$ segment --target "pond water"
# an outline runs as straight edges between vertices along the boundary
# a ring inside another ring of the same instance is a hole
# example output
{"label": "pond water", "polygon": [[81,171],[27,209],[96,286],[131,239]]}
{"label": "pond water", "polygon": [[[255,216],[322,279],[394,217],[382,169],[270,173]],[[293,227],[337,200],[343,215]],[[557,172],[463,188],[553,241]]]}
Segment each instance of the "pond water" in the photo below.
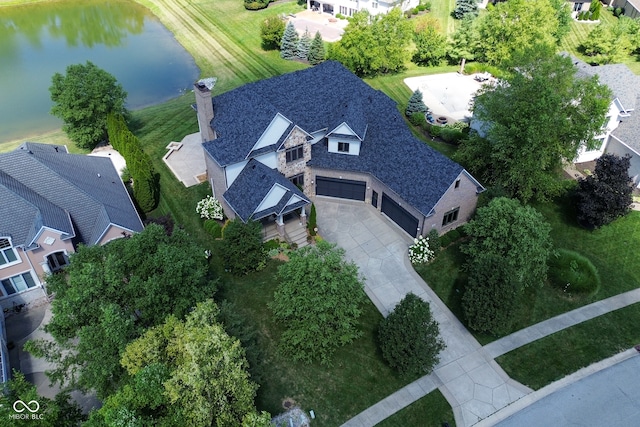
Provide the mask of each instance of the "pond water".
{"label": "pond water", "polygon": [[48,2],[26,6],[0,8],[0,143],[41,133],[61,127],[61,121],[49,114],[51,103],[49,89],[52,77],[57,72],[64,73],[68,65],[90,61],[112,74],[128,93],[127,108],[134,109],[164,101],[182,94],[199,77],[199,71],[193,59],[166,28],[145,8],[133,2],[113,0],[66,1]]}

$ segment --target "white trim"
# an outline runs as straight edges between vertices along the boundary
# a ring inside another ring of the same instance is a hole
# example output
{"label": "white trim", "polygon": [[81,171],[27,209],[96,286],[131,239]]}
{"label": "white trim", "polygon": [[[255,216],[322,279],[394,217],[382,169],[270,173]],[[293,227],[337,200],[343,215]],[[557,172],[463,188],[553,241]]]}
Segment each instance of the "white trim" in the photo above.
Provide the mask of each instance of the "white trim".
{"label": "white trim", "polygon": [[[266,195],[265,195],[260,203],[253,212],[254,214],[277,205],[283,197],[289,190],[283,186],[275,182],[273,185]],[[275,196],[276,199],[274,204],[274,200],[272,200]]]}
{"label": "white trim", "polygon": [[[278,111],[274,117],[250,150],[245,159],[248,159],[253,151],[262,148],[267,147],[276,143],[282,136],[293,122],[280,113]],[[266,138],[271,130],[278,126],[278,127],[282,126],[286,121],[286,126],[278,133],[271,136],[277,136],[273,142],[268,141]]]}
{"label": "white trim", "polygon": [[[15,261],[11,261],[0,265],[0,269],[8,268],[8,267],[22,263],[22,259],[19,253],[16,251],[17,247],[13,245],[12,238],[9,236],[0,236],[0,239],[4,239],[8,240],[9,244],[9,247],[5,248],[0,248],[0,252],[4,252],[5,250],[10,249],[14,255],[16,259]],[[6,259],[6,256],[3,254],[2,256]]]}
{"label": "white trim", "polygon": [[[297,125],[294,125],[290,132],[287,135],[283,140],[283,141],[278,148],[277,146],[276,152],[282,152],[287,150],[287,149],[284,145],[286,140],[290,137],[294,130],[297,129],[308,136],[309,138],[313,138],[313,136],[303,129]],[[310,141],[305,141],[308,142]],[[289,147],[292,148],[294,147]]]}

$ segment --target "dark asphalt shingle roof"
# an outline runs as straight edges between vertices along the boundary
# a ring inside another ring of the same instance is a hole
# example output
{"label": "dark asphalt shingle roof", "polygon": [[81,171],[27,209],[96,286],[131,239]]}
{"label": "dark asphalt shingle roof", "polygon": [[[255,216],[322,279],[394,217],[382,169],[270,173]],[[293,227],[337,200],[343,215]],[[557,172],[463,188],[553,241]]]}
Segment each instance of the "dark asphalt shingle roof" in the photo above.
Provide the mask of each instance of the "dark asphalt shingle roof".
{"label": "dark asphalt shingle roof", "polygon": [[[224,198],[244,222],[250,219],[258,220],[270,215],[283,213],[286,204],[294,194],[303,199],[304,202],[289,206],[286,212],[310,203],[307,197],[292,183],[276,170],[272,169],[256,160],[251,159],[237,177],[227,191],[223,194]],[[287,190],[276,205],[258,212],[254,212],[275,184],[279,184]]]}
{"label": "dark asphalt shingle roof", "polygon": [[429,214],[437,202],[464,168],[414,137],[396,107],[395,102],[381,92],[372,88],[337,62],[327,61],[319,65],[246,85],[213,98],[215,116],[211,124],[219,135],[217,140],[205,143],[203,148],[222,166],[242,161],[278,111],[309,134],[324,128],[330,131],[344,121],[363,138],[359,156],[328,153],[326,143],[318,143],[313,146],[310,165],[323,168],[370,173],[379,179],[425,215]]}
{"label": "dark asphalt shingle roof", "polygon": [[39,224],[49,225],[58,230],[72,234],[73,230],[69,230],[64,218],[70,216],[77,240],[86,244],[95,244],[110,223],[114,224],[133,231],[141,231],[143,226],[120,178],[111,161],[106,158],[69,154],[62,150],[55,151],[52,145],[29,143],[10,153],[0,154],[0,170],[4,178],[0,183],[5,194],[13,193],[12,200],[19,204],[18,199],[22,199],[21,205],[31,204],[32,208],[27,208],[29,215],[17,215],[13,207],[6,211],[0,211],[4,231],[22,237],[15,244],[26,244],[30,234],[24,230],[39,229]]}

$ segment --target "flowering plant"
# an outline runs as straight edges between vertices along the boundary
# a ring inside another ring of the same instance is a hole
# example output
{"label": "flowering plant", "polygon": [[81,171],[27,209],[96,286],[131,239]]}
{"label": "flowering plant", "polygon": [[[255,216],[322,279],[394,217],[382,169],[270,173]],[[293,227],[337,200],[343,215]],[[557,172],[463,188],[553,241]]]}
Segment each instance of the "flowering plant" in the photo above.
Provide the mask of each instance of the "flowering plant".
{"label": "flowering plant", "polygon": [[429,241],[429,237],[420,236],[414,240],[414,244],[409,247],[409,259],[413,264],[417,264],[426,263],[434,259],[436,253],[430,248]]}
{"label": "flowering plant", "polygon": [[196,213],[200,214],[201,218],[223,220],[223,210],[221,204],[218,200],[211,196],[208,196],[203,199],[199,201],[196,207]]}

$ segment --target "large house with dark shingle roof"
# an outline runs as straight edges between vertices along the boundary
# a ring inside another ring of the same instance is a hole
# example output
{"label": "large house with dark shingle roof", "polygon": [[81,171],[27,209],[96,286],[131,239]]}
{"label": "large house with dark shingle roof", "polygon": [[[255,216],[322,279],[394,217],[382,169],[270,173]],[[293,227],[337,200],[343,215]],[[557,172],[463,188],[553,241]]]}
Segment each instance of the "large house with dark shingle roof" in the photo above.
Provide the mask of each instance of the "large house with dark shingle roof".
{"label": "large house with dark shingle roof", "polygon": [[3,202],[0,206],[0,305],[4,308],[12,308],[14,304],[24,304],[44,296],[44,277],[67,264],[69,255],[78,244],[97,245],[143,230],[143,225],[124,185],[111,161],[106,158],[69,154],[64,146],[28,143],[11,152],[0,154],[0,198]]}
{"label": "large house with dark shingle roof", "polygon": [[578,70],[577,75],[586,77],[597,75],[601,83],[609,87],[614,94],[602,133],[595,138],[601,142],[594,150],[587,150],[583,148],[579,151],[576,163],[588,162],[596,159],[604,153],[611,153],[619,156],[630,155],[631,159],[629,174],[632,178],[635,186],[640,187],[640,112],[635,111],[636,107],[640,105],[640,76],[636,75],[625,64],[612,64],[597,66],[592,66],[572,57],[574,64]]}
{"label": "large house with dark shingle roof", "polygon": [[330,197],[366,203],[381,212],[412,236],[423,235],[434,229],[441,233],[458,226],[466,221],[475,209],[478,194],[485,189],[466,170],[413,136],[392,100],[380,91],[373,89],[337,62],[328,61],[314,67],[249,84],[211,98],[211,89],[201,81],[195,84],[196,104],[209,180],[215,197],[220,200],[227,216],[261,221],[265,224],[275,221],[281,230],[288,217],[296,217],[304,222],[313,197]]}

